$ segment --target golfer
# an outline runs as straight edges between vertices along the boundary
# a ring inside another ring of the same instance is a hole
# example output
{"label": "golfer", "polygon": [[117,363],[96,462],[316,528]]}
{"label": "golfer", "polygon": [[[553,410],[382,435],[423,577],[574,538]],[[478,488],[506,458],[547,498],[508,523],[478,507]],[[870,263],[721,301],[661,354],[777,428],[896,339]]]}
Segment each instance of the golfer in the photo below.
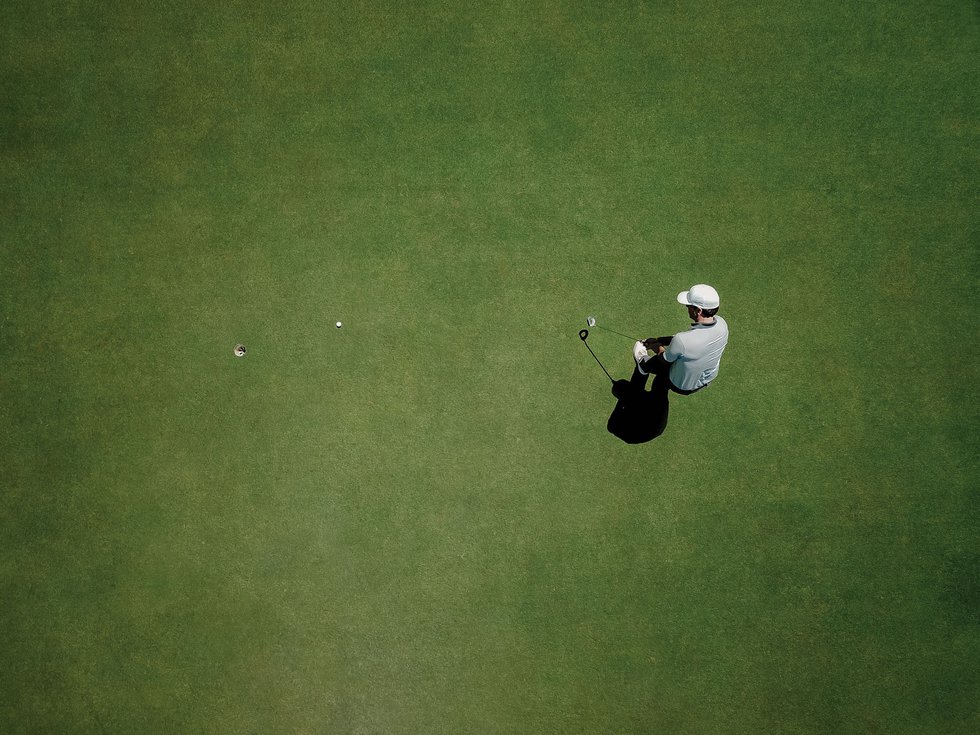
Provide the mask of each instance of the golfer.
{"label": "golfer", "polygon": [[[655,385],[664,382],[666,387],[678,394],[689,395],[708,386],[718,373],[721,358],[728,341],[729,332],[727,322],[717,314],[720,304],[719,295],[713,287],[705,284],[698,284],[679,294],[676,300],[687,307],[689,315],[693,322],[690,329],[670,337],[649,338],[635,343],[633,352],[639,376],[646,376],[652,372],[657,378]],[[640,377],[644,384],[646,377]]]}

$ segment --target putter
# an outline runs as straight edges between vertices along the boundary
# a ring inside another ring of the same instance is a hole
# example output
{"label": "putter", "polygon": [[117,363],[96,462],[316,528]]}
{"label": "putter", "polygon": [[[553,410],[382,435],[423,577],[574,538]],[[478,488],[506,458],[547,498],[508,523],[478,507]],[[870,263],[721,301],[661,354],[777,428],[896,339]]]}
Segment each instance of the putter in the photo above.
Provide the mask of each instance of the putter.
{"label": "putter", "polygon": [[634,342],[639,341],[643,341],[617,331],[602,326],[597,324],[595,316],[587,316],[587,323],[590,328],[591,327],[599,328],[626,338]]}
{"label": "putter", "polygon": [[589,333],[587,329],[583,329],[579,331],[579,336],[600,367],[610,380],[613,385],[615,385],[615,381],[604,367],[599,359],[592,350],[590,346],[588,345],[587,340]]}

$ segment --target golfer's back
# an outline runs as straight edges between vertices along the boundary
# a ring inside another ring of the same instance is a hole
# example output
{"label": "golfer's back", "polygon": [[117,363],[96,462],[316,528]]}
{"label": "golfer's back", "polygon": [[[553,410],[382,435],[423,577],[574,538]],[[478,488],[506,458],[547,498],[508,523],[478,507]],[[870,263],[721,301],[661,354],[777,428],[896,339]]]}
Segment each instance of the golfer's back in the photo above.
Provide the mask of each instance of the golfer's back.
{"label": "golfer's back", "polygon": [[665,359],[672,364],[670,370],[670,379],[676,388],[686,391],[692,391],[703,387],[712,381],[719,372],[720,360],[728,341],[729,334],[728,325],[722,317],[716,316],[712,324],[694,324],[689,331],[675,335],[664,355]]}

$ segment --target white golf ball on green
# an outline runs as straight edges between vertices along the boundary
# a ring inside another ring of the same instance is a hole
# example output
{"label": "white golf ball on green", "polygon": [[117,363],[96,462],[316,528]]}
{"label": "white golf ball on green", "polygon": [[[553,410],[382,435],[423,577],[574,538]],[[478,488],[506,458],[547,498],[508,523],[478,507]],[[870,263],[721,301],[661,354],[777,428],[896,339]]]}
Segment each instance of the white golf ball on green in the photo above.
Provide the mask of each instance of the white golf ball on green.
{"label": "white golf ball on green", "polygon": [[337,321],[336,324],[336,326],[338,329],[342,327],[343,326],[341,321]]}

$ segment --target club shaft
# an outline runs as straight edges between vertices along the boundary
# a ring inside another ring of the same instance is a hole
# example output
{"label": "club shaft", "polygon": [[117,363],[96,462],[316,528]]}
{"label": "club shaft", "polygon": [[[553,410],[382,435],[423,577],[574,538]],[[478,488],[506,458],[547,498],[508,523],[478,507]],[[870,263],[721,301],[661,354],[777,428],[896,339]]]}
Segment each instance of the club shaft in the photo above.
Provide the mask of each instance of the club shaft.
{"label": "club shaft", "polygon": [[601,325],[596,324],[595,327],[602,329],[605,331],[613,333],[626,338],[634,342],[639,341],[643,341],[638,339],[622,333],[612,329],[607,328]]}

